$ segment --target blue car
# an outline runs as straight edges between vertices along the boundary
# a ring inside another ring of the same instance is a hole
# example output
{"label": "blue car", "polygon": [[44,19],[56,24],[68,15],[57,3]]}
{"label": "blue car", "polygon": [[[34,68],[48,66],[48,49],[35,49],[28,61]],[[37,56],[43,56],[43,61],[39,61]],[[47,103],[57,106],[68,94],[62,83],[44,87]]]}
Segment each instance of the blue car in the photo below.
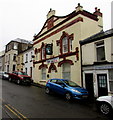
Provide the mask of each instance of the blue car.
{"label": "blue car", "polygon": [[49,79],[46,85],[45,91],[47,94],[51,94],[49,93],[54,92],[62,95],[66,97],[65,98],[68,100],[71,100],[72,98],[77,99],[87,99],[88,97],[88,91],[84,88],[81,87],[74,82],[64,79],[61,79],[55,78],[53,79]]}

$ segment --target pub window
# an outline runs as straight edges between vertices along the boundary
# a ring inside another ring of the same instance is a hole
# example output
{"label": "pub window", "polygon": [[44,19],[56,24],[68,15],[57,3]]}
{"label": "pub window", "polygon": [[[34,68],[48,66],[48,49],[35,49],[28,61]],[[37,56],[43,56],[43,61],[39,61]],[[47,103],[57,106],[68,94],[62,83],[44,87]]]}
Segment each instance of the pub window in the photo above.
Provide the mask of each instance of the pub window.
{"label": "pub window", "polygon": [[72,41],[74,40],[70,39],[69,38],[70,47],[70,51],[72,51]]}
{"label": "pub window", "polygon": [[70,76],[71,72],[70,74],[71,70],[71,65],[68,63],[64,63],[62,66],[62,75],[63,79],[71,80],[71,74]]}
{"label": "pub window", "polygon": [[101,61],[105,60],[105,50],[104,41],[102,41],[97,43],[96,42],[96,47],[97,57],[97,61]]}
{"label": "pub window", "polygon": [[45,47],[42,47],[42,59],[45,59]]}
{"label": "pub window", "polygon": [[42,68],[41,72],[42,76],[42,80],[46,80],[46,68]]}
{"label": "pub window", "polygon": [[62,40],[62,46],[63,44],[62,48],[63,50],[62,49],[63,53],[69,52],[68,51],[68,38],[66,37],[65,36]]}

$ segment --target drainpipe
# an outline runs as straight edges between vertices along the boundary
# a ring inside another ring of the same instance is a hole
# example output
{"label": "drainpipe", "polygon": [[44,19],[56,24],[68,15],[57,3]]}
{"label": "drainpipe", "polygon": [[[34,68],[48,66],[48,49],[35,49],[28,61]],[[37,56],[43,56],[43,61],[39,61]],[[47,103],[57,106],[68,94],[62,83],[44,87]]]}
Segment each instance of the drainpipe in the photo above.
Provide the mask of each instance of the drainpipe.
{"label": "drainpipe", "polygon": [[81,65],[81,84],[83,88],[83,76],[82,63],[82,48],[81,41],[79,41],[80,47],[80,53]]}

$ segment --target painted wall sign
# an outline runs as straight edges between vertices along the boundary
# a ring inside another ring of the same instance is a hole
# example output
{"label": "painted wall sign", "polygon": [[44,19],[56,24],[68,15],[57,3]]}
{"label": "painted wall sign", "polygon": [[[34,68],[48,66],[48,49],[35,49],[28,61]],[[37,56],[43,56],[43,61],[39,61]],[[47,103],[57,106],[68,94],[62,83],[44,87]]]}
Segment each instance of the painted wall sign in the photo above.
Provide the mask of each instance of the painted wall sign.
{"label": "painted wall sign", "polygon": [[59,57],[51,59],[50,59],[46,61],[47,63],[47,64],[59,62]]}

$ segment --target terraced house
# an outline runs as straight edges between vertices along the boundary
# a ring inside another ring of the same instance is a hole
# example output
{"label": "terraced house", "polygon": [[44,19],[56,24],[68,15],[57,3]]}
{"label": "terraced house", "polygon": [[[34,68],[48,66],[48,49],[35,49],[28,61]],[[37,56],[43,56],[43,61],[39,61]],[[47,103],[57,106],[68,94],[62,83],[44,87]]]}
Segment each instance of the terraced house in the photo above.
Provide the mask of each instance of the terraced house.
{"label": "terraced house", "polygon": [[55,10],[50,9],[50,10],[47,15],[47,19],[41,30],[38,34],[34,36],[34,48],[35,56],[33,64],[34,62],[34,78],[33,78],[36,83],[45,84],[48,79],[51,78],[61,78],[68,79],[74,81],[80,85],[82,85],[81,78],[81,58],[80,53],[81,55],[79,41],[99,32],[103,29],[102,14],[99,9],[95,8],[95,9],[94,13],[91,13],[83,9],[83,8],[79,3],[78,5],[74,11],[69,14],[65,16],[56,16],[55,14]]}
{"label": "terraced house", "polygon": [[[90,94],[90,96],[103,96],[113,94],[113,46],[113,29],[111,29],[104,32],[105,31],[102,31],[82,41],[80,41],[82,53],[82,62],[83,80],[83,84],[88,90]],[[88,54],[85,54],[86,53]]]}
{"label": "terraced house", "polygon": [[28,48],[29,45],[31,44],[30,41],[29,41],[22,39],[19,38],[12,40],[6,45],[5,52],[5,62],[4,71],[8,72],[12,72],[16,70],[22,70],[22,68],[20,68],[19,63],[19,59],[17,59],[17,55]]}

